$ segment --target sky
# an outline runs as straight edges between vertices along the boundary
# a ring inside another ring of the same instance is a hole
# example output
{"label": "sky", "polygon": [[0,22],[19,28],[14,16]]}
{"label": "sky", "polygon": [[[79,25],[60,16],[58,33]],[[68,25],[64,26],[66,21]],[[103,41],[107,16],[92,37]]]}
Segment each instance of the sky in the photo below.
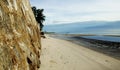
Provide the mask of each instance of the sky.
{"label": "sky", "polygon": [[31,6],[36,6],[38,8],[43,8],[44,10],[44,15],[46,16],[46,20],[44,24],[54,24],[69,23],[76,22],[91,21],[119,21],[120,19],[120,0],[30,0]]}

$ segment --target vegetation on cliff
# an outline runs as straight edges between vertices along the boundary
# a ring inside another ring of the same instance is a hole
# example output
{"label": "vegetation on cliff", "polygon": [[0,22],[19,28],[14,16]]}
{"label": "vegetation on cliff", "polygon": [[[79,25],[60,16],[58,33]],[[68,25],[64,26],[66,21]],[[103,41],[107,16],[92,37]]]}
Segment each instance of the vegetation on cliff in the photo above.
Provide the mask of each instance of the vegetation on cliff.
{"label": "vegetation on cliff", "polygon": [[40,24],[40,30],[42,30],[44,25],[43,26],[43,21],[45,21],[45,17],[43,13],[44,9],[38,9],[34,6],[33,5],[32,10],[33,12],[37,22]]}

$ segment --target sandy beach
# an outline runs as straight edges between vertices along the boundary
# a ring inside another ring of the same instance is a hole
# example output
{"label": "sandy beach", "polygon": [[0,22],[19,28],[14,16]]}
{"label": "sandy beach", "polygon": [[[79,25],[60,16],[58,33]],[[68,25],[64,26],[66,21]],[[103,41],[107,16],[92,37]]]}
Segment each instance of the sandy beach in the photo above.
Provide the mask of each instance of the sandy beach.
{"label": "sandy beach", "polygon": [[106,55],[92,50],[82,46],[75,44],[71,42],[59,39],[54,38],[47,36],[47,38],[43,39],[42,40],[42,45],[41,62],[41,68],[38,70],[120,70],[120,60],[118,60],[109,56]]}

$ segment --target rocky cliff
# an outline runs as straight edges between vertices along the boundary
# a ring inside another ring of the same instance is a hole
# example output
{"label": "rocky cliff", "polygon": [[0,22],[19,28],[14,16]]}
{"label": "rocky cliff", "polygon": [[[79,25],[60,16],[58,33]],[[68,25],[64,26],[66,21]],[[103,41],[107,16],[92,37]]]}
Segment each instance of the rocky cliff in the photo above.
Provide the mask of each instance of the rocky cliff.
{"label": "rocky cliff", "polygon": [[40,52],[41,48],[40,43],[40,39],[39,30],[40,30],[37,23],[36,22],[30,5],[29,0],[0,0],[0,70],[38,70],[40,63],[40,59],[39,61],[40,56]]}

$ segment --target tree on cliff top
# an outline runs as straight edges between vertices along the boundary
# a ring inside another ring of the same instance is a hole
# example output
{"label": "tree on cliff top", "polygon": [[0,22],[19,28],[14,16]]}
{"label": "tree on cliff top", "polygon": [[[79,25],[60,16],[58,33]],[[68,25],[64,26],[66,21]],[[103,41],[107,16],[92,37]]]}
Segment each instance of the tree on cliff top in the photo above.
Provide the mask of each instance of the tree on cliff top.
{"label": "tree on cliff top", "polygon": [[40,29],[42,32],[42,29],[44,25],[43,26],[43,21],[45,21],[45,17],[43,13],[44,9],[38,9],[34,6],[33,5],[32,10],[33,12],[37,22],[40,24]]}

